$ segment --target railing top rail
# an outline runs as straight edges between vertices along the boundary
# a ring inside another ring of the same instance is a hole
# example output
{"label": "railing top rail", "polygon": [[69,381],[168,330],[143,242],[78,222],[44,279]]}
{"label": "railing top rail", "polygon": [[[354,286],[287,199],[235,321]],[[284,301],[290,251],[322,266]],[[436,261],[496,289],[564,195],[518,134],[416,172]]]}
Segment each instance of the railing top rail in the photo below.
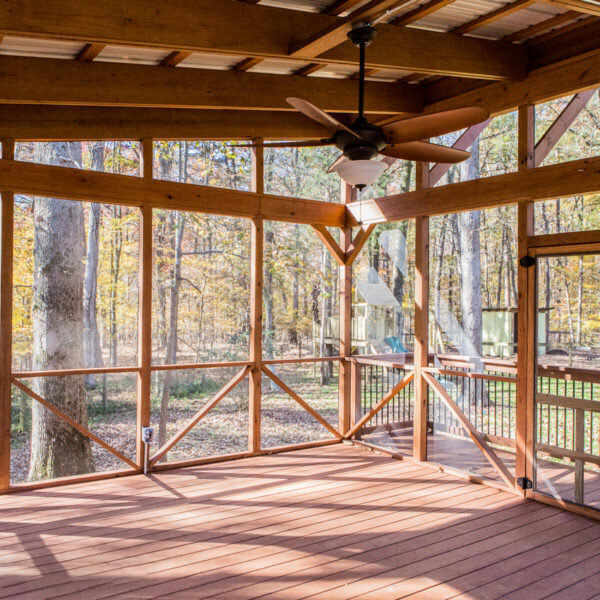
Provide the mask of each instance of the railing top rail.
{"label": "railing top rail", "polygon": [[[481,369],[494,372],[515,375],[517,371],[516,361],[509,359],[483,358],[448,354],[430,354],[430,364],[434,364],[436,359],[442,367],[458,367],[466,371],[470,369]],[[600,370],[556,365],[538,365],[537,372],[538,376],[567,380],[580,381],[592,383],[600,383]],[[412,353],[399,354],[359,355],[351,357],[352,361],[359,364],[408,369],[414,369]]]}

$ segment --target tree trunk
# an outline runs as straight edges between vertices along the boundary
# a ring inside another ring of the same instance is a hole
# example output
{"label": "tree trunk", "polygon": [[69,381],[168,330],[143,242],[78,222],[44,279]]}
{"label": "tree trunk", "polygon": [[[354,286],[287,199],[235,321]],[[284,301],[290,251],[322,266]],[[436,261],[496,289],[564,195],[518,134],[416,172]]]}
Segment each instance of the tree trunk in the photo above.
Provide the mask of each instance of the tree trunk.
{"label": "tree trunk", "polygon": [[[93,202],[90,206],[84,281],[83,305],[84,325],[84,366],[90,368],[103,367],[103,362],[97,320],[97,291],[99,248],[99,233],[101,217],[101,205]],[[93,145],[92,154],[92,168],[96,171],[104,171],[104,142],[99,142]],[[86,375],[86,387],[91,388],[96,387],[95,375]]]}
{"label": "tree trunk", "polygon": [[[461,291],[463,326],[462,353],[472,356],[482,356],[482,314],[480,244],[480,210],[460,213],[460,239]],[[472,154],[470,159],[463,164],[463,168],[468,176],[462,178],[472,180],[479,176],[479,141],[476,140],[471,149]]]}
{"label": "tree trunk", "polygon": [[[35,370],[59,369],[80,367],[83,355],[83,332],[84,224],[82,203],[55,199],[37,198],[34,205],[33,361]],[[90,440],[38,403],[33,401],[32,414],[32,440],[29,479],[35,480],[73,475],[94,471]],[[81,424],[87,426],[86,396],[83,376],[39,378],[33,385],[38,394]],[[60,142],[40,145],[40,151],[53,165],[72,166],[81,160],[81,144]]]}

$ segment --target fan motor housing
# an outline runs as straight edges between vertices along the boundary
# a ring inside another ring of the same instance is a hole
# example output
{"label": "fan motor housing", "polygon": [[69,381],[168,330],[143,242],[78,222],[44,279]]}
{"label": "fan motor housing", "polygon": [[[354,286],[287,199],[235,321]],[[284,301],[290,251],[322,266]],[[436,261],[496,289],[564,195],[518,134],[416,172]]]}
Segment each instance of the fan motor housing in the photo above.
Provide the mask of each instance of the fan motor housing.
{"label": "fan motor housing", "polygon": [[348,158],[352,160],[369,160],[375,158],[383,148],[387,145],[385,139],[384,135],[380,128],[374,125],[370,124],[365,120],[358,119],[349,127],[360,136],[360,140],[348,132],[343,130],[336,133],[334,137],[334,143],[343,153]]}

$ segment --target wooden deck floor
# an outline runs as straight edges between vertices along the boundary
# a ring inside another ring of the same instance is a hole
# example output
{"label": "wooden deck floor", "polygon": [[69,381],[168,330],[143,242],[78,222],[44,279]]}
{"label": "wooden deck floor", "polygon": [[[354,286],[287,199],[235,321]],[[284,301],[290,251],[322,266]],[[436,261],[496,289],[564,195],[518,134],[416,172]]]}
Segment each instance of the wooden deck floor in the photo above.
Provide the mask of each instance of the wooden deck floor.
{"label": "wooden deck floor", "polygon": [[523,501],[514,495],[344,444],[165,472],[150,477],[138,476],[35,491],[0,497],[0,598],[50,599],[157,598],[293,599],[310,597],[330,600],[354,598],[491,599],[502,598],[535,600],[540,598],[578,600],[600,597],[600,523],[544,504]]}

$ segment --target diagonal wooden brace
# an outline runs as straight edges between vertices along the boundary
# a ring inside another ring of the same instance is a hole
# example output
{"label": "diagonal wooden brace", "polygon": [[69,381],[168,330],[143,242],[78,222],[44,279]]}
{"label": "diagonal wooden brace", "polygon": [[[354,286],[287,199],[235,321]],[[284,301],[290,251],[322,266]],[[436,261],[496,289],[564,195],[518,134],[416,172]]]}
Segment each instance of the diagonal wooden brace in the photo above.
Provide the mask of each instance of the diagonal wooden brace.
{"label": "diagonal wooden brace", "polygon": [[196,425],[226,396],[244,379],[250,370],[250,366],[246,366],[214,395],[184,426],[151,457],[150,461],[150,465],[154,465],[159,460],[179,441]]}
{"label": "diagonal wooden brace", "polygon": [[317,412],[311,407],[295,392],[288,386],[267,367],[263,364],[262,369],[264,373],[310,414],[324,426],[332,435],[341,440],[344,437],[334,428]]}
{"label": "diagonal wooden brace", "polygon": [[414,372],[410,372],[387,393],[377,404],[354,425],[344,436],[345,439],[349,439],[367,422],[383,408],[401,391],[414,379]]}
{"label": "diagonal wooden brace", "polygon": [[53,405],[15,378],[11,382],[22,391],[41,404],[47,409],[58,417],[66,422],[78,431],[133,468],[138,469],[141,467],[116,449],[105,442],[85,427]]}
{"label": "diagonal wooden brace", "polygon": [[461,409],[437,380],[428,373],[423,372],[422,375],[429,385],[454,415],[459,422],[493,467],[509,487],[513,488],[515,485],[515,479],[511,474],[492,448],[488,444],[480,432],[475,428]]}

